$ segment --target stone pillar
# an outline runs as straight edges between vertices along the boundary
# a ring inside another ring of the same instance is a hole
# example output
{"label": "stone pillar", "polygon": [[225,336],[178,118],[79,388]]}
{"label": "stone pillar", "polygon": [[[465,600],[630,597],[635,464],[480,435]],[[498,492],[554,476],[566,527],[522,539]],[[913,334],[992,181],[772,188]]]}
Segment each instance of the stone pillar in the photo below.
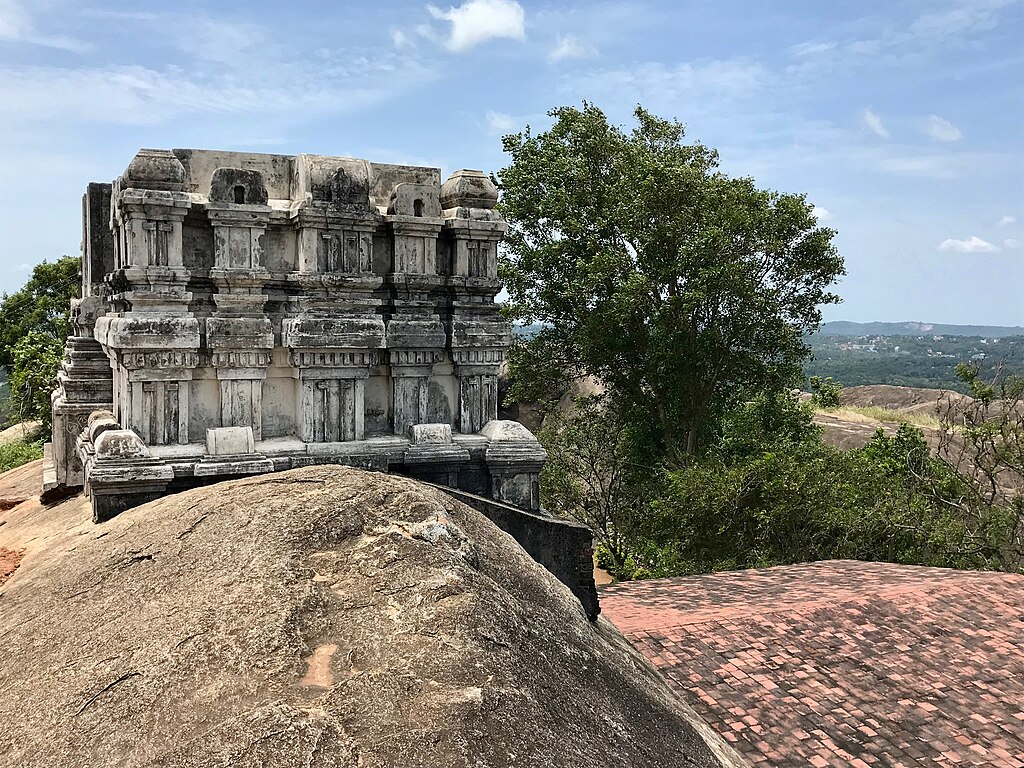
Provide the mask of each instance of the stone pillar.
{"label": "stone pillar", "polygon": [[213,174],[207,214],[214,233],[214,266],[210,271],[210,279],[219,291],[212,297],[217,311],[206,321],[206,344],[220,384],[220,426],[251,428],[256,441],[262,440],[262,391],[274,344],[273,325],[263,311],[267,298],[263,290],[269,276],[264,263],[263,242],[271,214],[264,181],[260,173],[251,169],[217,168]]}
{"label": "stone pillar", "polygon": [[184,191],[184,168],[172,153],[158,150],[141,150],[112,188],[111,218],[114,228],[115,272],[111,277],[110,311],[97,320],[94,333],[113,367],[113,410],[119,422],[135,430],[148,445],[185,444],[189,443],[189,400],[192,371],[198,364],[199,324],[188,308],[193,295],[185,289],[191,274],[183,266],[182,224],[192,205],[189,195]]}
{"label": "stone pillar", "polygon": [[405,436],[413,425],[434,421],[429,411],[429,381],[435,364],[443,361],[446,337],[437,309],[444,280],[437,272],[438,236],[444,223],[441,217],[437,186],[404,182],[397,185],[392,192],[385,219],[391,239],[391,270],[387,278],[394,290],[387,323],[387,334],[392,381],[393,433]]}
{"label": "stone pillar", "polygon": [[147,446],[182,444],[189,444],[189,407],[190,385],[193,371],[199,364],[199,352],[192,350],[176,350],[164,351],[148,350],[123,352],[117,356],[115,365],[124,372],[124,380],[120,388],[121,408],[128,416],[119,420],[139,435]]}
{"label": "stone pillar", "polygon": [[44,494],[59,493],[58,488],[78,488],[84,484],[84,472],[76,447],[78,438],[86,427],[90,414],[98,410],[108,410],[112,407],[113,389],[110,364],[102,348],[93,337],[93,328],[98,315],[102,310],[98,296],[88,296],[84,299],[72,300],[72,316],[73,334],[66,341],[63,361],[57,376],[57,387],[51,396],[52,410],[52,426],[50,456],[52,464],[44,469]]}
{"label": "stone pillar", "polygon": [[413,425],[427,423],[432,420],[429,411],[429,382],[433,366],[444,360],[444,351],[440,348],[390,348],[389,359],[392,381],[394,434],[405,435]]}
{"label": "stone pillar", "polygon": [[361,161],[332,158],[333,168],[303,168],[300,172],[309,174],[310,197],[291,213],[297,232],[299,272],[289,276],[294,293],[289,299],[289,316],[282,323],[282,344],[289,349],[295,379],[297,426],[300,439],[309,443],[326,443],[362,440],[365,436],[365,387],[368,376],[384,363],[385,323],[378,311],[382,301],[376,295],[384,280],[374,272],[372,258],[373,236],[382,220],[369,201],[369,166]]}
{"label": "stone pillar", "polygon": [[103,280],[114,268],[113,240],[110,226],[111,214],[111,184],[90,183],[83,197],[82,205],[83,217],[81,299],[73,299],[71,303],[72,334],[66,341],[63,361],[57,376],[57,387],[51,395],[52,423],[51,440],[45,455],[43,475],[43,500],[48,501],[62,496],[66,490],[80,487],[85,483],[84,471],[77,449],[77,441],[93,411],[111,409],[113,401],[112,371],[102,348],[93,338],[96,320],[105,312],[101,296],[104,291]]}
{"label": "stone pillar", "polygon": [[459,384],[459,431],[466,434],[477,432],[489,421],[496,418],[498,402],[497,379],[506,350],[511,342],[510,329],[493,300],[501,287],[497,274],[497,246],[508,226],[494,209],[497,200],[497,189],[487,176],[480,171],[462,170],[454,173],[441,187],[440,198],[444,220],[443,235],[447,239],[449,259],[447,283],[450,296],[450,319],[448,325],[448,343]]}
{"label": "stone pillar", "polygon": [[460,431],[465,434],[477,433],[486,424],[497,417],[498,403],[498,375],[504,356],[504,349],[457,349],[452,351],[456,377],[459,382],[459,421]]}
{"label": "stone pillar", "polygon": [[491,478],[491,497],[530,511],[541,510],[540,493],[540,472],[547,458],[545,451],[536,438],[526,427],[516,421],[491,420],[479,432],[488,439],[485,459]]}

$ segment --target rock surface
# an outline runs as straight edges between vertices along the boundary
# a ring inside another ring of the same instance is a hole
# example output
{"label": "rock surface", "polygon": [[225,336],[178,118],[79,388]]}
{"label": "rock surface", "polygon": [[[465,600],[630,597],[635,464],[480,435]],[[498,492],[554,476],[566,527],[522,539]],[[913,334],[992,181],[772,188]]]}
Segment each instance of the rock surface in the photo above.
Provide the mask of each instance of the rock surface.
{"label": "rock surface", "polygon": [[576,598],[484,517],[437,490],[394,476],[326,465],[219,484],[154,501],[100,525],[90,524],[81,498],[46,509],[28,502],[5,513],[0,545],[25,550],[24,561],[0,592],[0,766],[70,767],[357,766],[595,766],[671,767],[733,765],[729,751],[671,694],[661,679],[609,623],[588,623]]}

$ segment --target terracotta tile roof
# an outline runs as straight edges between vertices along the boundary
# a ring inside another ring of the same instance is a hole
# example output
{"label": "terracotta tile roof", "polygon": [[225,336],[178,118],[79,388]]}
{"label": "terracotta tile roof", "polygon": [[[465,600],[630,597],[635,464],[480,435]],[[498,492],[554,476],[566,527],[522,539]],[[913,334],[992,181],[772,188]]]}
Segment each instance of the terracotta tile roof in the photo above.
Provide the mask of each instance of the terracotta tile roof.
{"label": "terracotta tile roof", "polygon": [[830,561],[758,570],[615,584],[602,591],[602,610],[667,677],[679,693],[753,765],[763,766],[905,766],[990,766],[1024,768],[1024,576],[849,561]]}

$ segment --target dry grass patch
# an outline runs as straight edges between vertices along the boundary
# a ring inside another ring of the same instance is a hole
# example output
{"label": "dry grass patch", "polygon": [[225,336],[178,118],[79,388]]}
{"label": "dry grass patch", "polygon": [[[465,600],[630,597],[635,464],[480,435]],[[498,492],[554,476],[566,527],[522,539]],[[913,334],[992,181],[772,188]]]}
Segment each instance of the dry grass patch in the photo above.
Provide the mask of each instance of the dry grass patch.
{"label": "dry grass patch", "polygon": [[901,424],[905,423],[922,428],[933,429],[940,429],[940,420],[935,414],[927,411],[907,410],[898,410],[875,406],[845,406],[831,409],[819,409],[820,412],[844,421],[858,423],[871,423],[876,422]]}

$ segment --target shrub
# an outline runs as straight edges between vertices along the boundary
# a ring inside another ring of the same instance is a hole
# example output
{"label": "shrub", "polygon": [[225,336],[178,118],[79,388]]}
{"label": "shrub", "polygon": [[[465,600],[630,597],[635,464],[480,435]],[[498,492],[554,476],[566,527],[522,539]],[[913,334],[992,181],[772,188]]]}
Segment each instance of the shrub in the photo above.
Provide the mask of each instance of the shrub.
{"label": "shrub", "polygon": [[810,386],[812,393],[812,403],[816,406],[822,408],[833,408],[837,407],[841,404],[843,388],[841,384],[830,377],[823,378],[816,376],[811,376],[809,380]]}

